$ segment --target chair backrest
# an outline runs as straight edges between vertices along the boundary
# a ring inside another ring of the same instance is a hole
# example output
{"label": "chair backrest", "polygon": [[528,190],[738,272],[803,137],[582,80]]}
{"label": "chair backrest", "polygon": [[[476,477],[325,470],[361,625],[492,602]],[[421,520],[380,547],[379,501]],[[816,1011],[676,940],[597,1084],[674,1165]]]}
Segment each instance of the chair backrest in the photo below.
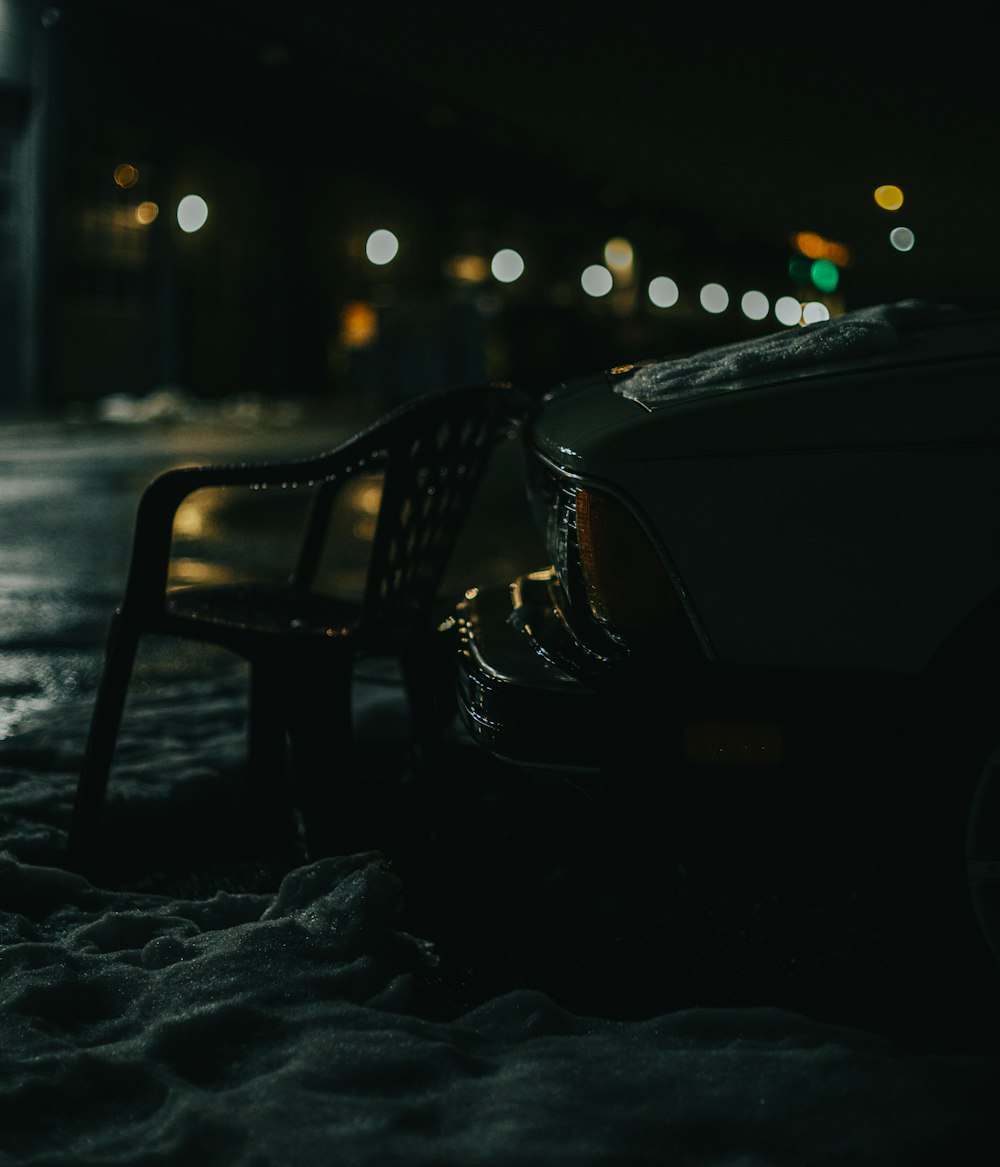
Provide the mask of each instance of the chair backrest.
{"label": "chair backrest", "polygon": [[[364,451],[364,470],[381,470],[385,475],[365,587],[362,626],[374,634],[381,630],[391,635],[410,626],[430,609],[495,444],[525,408],[525,397],[505,385],[478,385],[448,390],[406,403],[359,438],[355,448]],[[298,586],[308,586],[319,556],[319,524],[324,524],[330,508],[329,498],[319,503],[297,572]]]}

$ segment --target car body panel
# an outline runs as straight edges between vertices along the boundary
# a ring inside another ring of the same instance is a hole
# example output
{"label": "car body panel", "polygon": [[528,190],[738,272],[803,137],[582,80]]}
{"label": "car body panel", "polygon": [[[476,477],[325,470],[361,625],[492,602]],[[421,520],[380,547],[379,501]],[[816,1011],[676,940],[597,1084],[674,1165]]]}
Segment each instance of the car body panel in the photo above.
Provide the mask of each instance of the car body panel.
{"label": "car body panel", "polygon": [[930,328],[917,329],[902,346],[853,360],[760,373],[735,384],[713,384],[652,409],[621,394],[621,385],[645,370],[613,373],[551,394],[529,432],[533,453],[583,481],[605,487],[633,509],[677,576],[712,658],[738,665],[920,672],[961,619],[1000,588],[1000,336],[997,314],[945,316]]}
{"label": "car body panel", "polygon": [[[993,313],[946,315],[932,328],[901,334],[900,346],[857,359],[794,365],[790,369],[778,362],[768,371],[730,380],[715,380],[683,388],[683,370],[693,358],[623,367],[553,392],[533,425],[532,441],[539,454],[571,471],[609,475],[622,463],[721,453],[745,454],[858,446],[865,448],[947,442],[970,444],[1000,438],[1000,394],[994,392],[1000,360],[1000,315]],[[671,368],[682,388],[653,408],[628,395],[637,379],[670,383]],[[693,377],[706,377],[700,363]],[[714,352],[753,347],[734,345]]]}

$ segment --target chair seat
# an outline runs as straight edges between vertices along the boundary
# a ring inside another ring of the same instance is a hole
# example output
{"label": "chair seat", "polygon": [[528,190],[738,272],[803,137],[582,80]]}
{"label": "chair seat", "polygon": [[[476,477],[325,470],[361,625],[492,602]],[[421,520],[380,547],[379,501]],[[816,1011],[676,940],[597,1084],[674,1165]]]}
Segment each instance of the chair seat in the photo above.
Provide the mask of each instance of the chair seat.
{"label": "chair seat", "polygon": [[[73,864],[84,865],[93,848],[139,640],[148,633],[208,642],[240,654],[249,662],[247,793],[266,821],[291,797],[300,812],[311,857],[343,845],[351,818],[342,800],[355,772],[350,681],[358,655],[389,653],[399,658],[411,710],[411,734],[415,747],[427,755],[443,720],[447,655],[436,637],[438,586],[492,449],[528,402],[507,386],[467,386],[415,398],[337,448],[300,461],[173,469],[156,477],[140,498],[125,594],[109,629],[105,666],[97,694],[70,827],[69,850]],[[247,585],[167,589],[177,508],[193,492],[207,488],[285,488],[298,485],[316,487],[287,586]],[[382,486],[361,604],[330,598],[312,591],[329,548],[335,497],[353,477],[381,473]]]}
{"label": "chair seat", "polygon": [[[323,596],[308,594],[286,586],[233,585],[224,587],[182,589],[168,593],[165,608],[169,617],[197,624],[218,626],[243,632],[277,636],[328,637],[347,636],[358,627],[362,613],[362,605]],[[205,628],[206,638],[210,638],[210,630]]]}

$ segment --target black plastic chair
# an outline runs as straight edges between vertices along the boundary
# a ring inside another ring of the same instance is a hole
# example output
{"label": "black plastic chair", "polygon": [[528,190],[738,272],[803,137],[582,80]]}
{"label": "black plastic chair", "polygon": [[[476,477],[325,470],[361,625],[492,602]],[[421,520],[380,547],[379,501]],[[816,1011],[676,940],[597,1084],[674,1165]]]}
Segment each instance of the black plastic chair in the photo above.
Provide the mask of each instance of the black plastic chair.
{"label": "black plastic chair", "polygon": [[[147,487],[138,506],[131,562],[123,600],[113,618],[70,828],[69,859],[74,866],[84,865],[94,849],[117,738],[138,643],[143,634],[174,636],[221,645],[250,661],[248,779],[251,804],[265,810],[282,784],[288,744],[310,854],[323,853],[336,806],[334,778],[351,774],[354,761],[350,680],[359,654],[391,654],[400,660],[415,732],[429,741],[439,716],[430,672],[436,625],[434,609],[438,586],[494,446],[524,409],[524,398],[507,385],[461,387],[410,401],[332,452],[294,462],[174,469],[159,476]],[[168,588],[174,518],[181,502],[193,492],[206,487],[308,485],[316,489],[296,564],[286,585]],[[335,494],[353,476],[376,472],[384,477],[362,602],[354,603],[315,593],[314,587],[325,546]]]}

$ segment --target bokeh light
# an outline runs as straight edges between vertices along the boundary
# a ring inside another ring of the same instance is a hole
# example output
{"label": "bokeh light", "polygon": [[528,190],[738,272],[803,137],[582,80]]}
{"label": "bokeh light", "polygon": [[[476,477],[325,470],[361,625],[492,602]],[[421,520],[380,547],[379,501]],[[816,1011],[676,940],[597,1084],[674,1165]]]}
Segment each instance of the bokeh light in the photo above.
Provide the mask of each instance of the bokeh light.
{"label": "bokeh light", "polygon": [[896,250],[904,252],[910,251],[913,247],[915,243],[915,236],[911,228],[900,226],[892,229],[889,235],[890,243]]}
{"label": "bokeh light", "polygon": [[607,295],[613,287],[613,278],[609,269],[603,265],[593,264],[585,268],[581,276],[581,285],[586,294],[592,297],[597,298]]}
{"label": "bokeh light", "polygon": [[873,196],[877,205],[885,210],[896,211],[903,205],[904,198],[902,190],[898,186],[892,185],[882,185],[876,189]]}
{"label": "bokeh light", "polygon": [[713,314],[723,313],[729,306],[729,294],[723,286],[717,283],[708,283],[701,288],[699,295],[700,302],[704,310]]}
{"label": "bokeh light", "polygon": [[484,257],[474,254],[453,255],[444,262],[443,267],[445,274],[455,281],[462,283],[480,283],[486,280],[490,272],[490,267]]}
{"label": "bokeh light", "polygon": [[509,248],[503,248],[496,252],[491,261],[490,268],[495,279],[502,283],[511,283],[517,280],[523,274],[525,265],[522,257],[516,250]]}
{"label": "bokeh light", "polygon": [[755,289],[744,293],[741,299],[741,310],[746,317],[754,321],[762,320],[767,317],[770,307],[767,295]]}
{"label": "bokeh light", "polygon": [[117,185],[124,189],[128,189],[135,185],[139,178],[139,172],[137,168],[130,164],[124,163],[117,166],[114,171],[114,180]]}
{"label": "bokeh light", "polygon": [[783,296],[776,301],[774,310],[775,316],[782,325],[790,326],[799,324],[802,318],[802,306],[799,300],[790,296]]}
{"label": "bokeh light", "polygon": [[794,237],[794,244],[801,253],[809,258],[816,259],[825,256],[826,242],[818,233],[807,231],[800,231]]}
{"label": "bokeh light", "polygon": [[803,324],[811,324],[830,319],[830,312],[826,305],[818,301],[811,301],[802,305],[802,311],[801,320]]}
{"label": "bokeh light", "polygon": [[813,284],[820,292],[831,293],[836,290],[839,282],[839,272],[837,266],[827,258],[821,258],[813,261],[810,268],[810,277]]}
{"label": "bokeh light", "polygon": [[366,347],[374,341],[378,332],[378,313],[373,304],[360,301],[346,303],[340,310],[340,332],[342,345],[350,349],[358,349]]}
{"label": "bokeh light", "polygon": [[631,269],[634,259],[633,247],[629,241],[621,237],[615,237],[607,241],[604,250],[604,260],[608,268],[615,272],[626,272]]}
{"label": "bokeh light", "polygon": [[137,222],[141,225],[145,226],[151,223],[157,218],[159,211],[158,205],[152,201],[144,201],[137,206],[135,210],[135,217]]}
{"label": "bokeh light", "polygon": [[177,208],[177,223],[185,233],[194,233],[204,227],[208,217],[208,205],[202,197],[194,194],[190,194],[183,197],[180,201]]}
{"label": "bokeh light", "polygon": [[383,266],[389,263],[396,257],[399,247],[399,241],[393,232],[384,228],[380,228],[373,231],[368,237],[365,247],[366,256],[370,262],[379,266]]}
{"label": "bokeh light", "polygon": [[791,256],[788,262],[788,269],[789,275],[796,285],[803,287],[809,285],[811,281],[812,261],[801,255]]}
{"label": "bokeh light", "polygon": [[667,308],[674,306],[679,298],[679,287],[672,278],[665,276],[658,276],[650,281],[648,288],[648,296],[650,300],[656,307]]}
{"label": "bokeh light", "polygon": [[825,259],[840,267],[848,266],[852,261],[851,251],[843,244],[826,239],[814,231],[799,231],[792,238],[793,246],[803,255],[811,259]]}

